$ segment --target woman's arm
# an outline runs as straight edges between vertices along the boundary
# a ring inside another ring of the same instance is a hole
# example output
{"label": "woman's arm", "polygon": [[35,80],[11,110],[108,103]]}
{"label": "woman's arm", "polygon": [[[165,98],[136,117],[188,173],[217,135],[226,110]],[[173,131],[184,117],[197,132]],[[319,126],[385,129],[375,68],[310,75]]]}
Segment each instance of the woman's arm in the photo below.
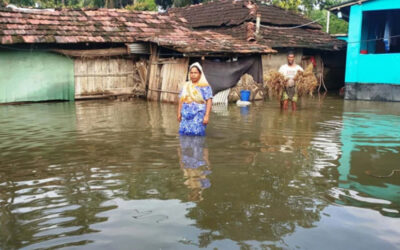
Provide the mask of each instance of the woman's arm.
{"label": "woman's arm", "polygon": [[206,125],[208,124],[209,120],[209,116],[211,111],[212,105],[212,100],[211,98],[207,100],[206,103],[206,111],[205,115],[203,119],[203,124]]}
{"label": "woman's arm", "polygon": [[181,122],[181,116],[182,102],[183,104],[182,100],[179,100],[178,111],[177,118],[178,122]]}

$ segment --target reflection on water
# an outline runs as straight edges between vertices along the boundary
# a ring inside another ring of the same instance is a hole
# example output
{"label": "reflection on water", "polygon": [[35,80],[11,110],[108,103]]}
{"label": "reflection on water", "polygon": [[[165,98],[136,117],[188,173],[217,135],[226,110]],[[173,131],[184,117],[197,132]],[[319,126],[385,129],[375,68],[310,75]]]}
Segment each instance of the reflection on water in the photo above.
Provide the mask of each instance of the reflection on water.
{"label": "reflection on water", "polygon": [[244,110],[234,105],[213,111],[206,137],[179,137],[177,133],[176,105],[149,103],[139,100],[132,102],[96,101],[69,103],[51,103],[0,107],[0,249],[25,248],[29,249],[71,247],[118,249],[188,249],[201,247],[225,249],[252,248],[264,249],[287,248],[325,249],[329,246],[348,249],[362,249],[366,248],[393,249],[400,245],[400,187],[398,170],[400,143],[400,103],[347,102],[328,96],[324,101],[313,99],[302,99],[298,112],[281,112],[277,102],[256,102]]}
{"label": "reflection on water", "polygon": [[[342,150],[342,154],[338,170],[340,174],[339,178],[340,182],[337,194],[342,196],[340,203],[364,207],[371,207],[372,203],[374,209],[378,209],[384,215],[396,217],[400,217],[400,148],[400,111],[393,109],[393,105],[387,104],[381,104],[379,110],[383,110],[385,113],[377,113],[377,106],[366,103],[361,107],[357,107],[357,103],[346,102],[345,111],[343,114],[343,127],[341,136]],[[358,164],[351,164],[354,162]]]}
{"label": "reflection on water", "polygon": [[210,169],[209,155],[208,148],[205,148],[205,137],[197,136],[180,136],[180,150],[179,148],[178,153],[180,160],[181,168],[183,171],[185,179],[186,177],[185,185],[192,190],[191,191],[189,196],[189,200],[194,201],[198,201],[203,199],[201,195],[203,189],[209,188],[212,185],[207,177],[211,172]]}

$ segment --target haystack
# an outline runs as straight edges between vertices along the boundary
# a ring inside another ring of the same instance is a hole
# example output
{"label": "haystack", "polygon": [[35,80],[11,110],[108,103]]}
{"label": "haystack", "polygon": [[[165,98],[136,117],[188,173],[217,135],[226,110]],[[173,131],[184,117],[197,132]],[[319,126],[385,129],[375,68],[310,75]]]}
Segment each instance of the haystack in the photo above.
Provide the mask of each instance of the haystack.
{"label": "haystack", "polygon": [[264,99],[266,93],[265,92],[262,85],[255,82],[252,76],[248,74],[246,74],[241,77],[239,81],[235,87],[231,88],[228,98],[229,102],[235,102],[239,100],[240,98],[240,91],[243,90],[250,90],[251,92],[250,99],[251,101],[256,100],[260,100]]}

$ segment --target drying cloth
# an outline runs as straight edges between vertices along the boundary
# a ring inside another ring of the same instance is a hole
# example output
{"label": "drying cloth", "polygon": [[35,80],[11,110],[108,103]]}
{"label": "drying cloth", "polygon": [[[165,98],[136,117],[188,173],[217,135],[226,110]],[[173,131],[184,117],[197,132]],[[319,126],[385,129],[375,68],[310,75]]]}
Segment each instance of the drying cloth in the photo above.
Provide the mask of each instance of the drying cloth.
{"label": "drying cloth", "polygon": [[209,60],[204,60],[202,63],[203,69],[208,81],[212,88],[214,95],[223,90],[234,87],[238,82],[243,75],[247,73],[251,75],[256,83],[263,83],[262,61],[260,55],[256,56],[246,57],[239,58],[237,62],[217,62]]}
{"label": "drying cloth", "polygon": [[385,48],[386,52],[389,52],[390,50],[391,31],[391,23],[389,18],[387,21],[386,19],[384,34],[384,39],[383,39],[385,44]]}

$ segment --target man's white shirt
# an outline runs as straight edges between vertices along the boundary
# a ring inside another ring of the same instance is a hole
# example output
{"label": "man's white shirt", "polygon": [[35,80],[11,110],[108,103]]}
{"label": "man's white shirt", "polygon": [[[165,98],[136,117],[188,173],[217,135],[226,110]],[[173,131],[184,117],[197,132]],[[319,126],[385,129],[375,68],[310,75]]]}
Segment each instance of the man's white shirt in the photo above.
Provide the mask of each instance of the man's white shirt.
{"label": "man's white shirt", "polygon": [[297,64],[293,66],[289,66],[288,64],[284,64],[279,68],[279,72],[285,76],[285,78],[289,79],[293,79],[296,75],[298,71],[303,71],[302,67],[298,65]]}

